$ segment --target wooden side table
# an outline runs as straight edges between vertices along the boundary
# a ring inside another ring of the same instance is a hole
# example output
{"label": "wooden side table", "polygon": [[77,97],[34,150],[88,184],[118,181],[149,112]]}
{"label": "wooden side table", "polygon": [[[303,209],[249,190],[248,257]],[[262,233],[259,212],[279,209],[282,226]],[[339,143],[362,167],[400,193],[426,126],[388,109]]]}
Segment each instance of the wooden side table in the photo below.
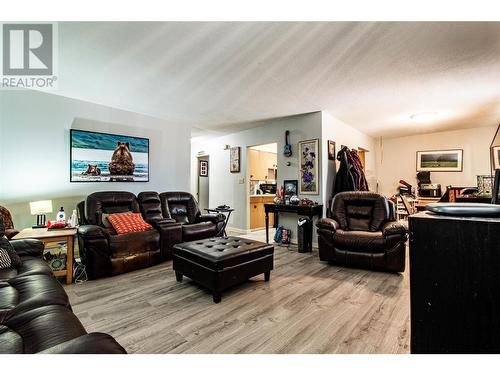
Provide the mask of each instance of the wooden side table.
{"label": "wooden side table", "polygon": [[52,271],[55,276],[66,276],[66,284],[71,284],[73,275],[73,263],[74,237],[77,232],[76,228],[57,230],[49,230],[46,228],[26,228],[12,238],[13,240],[32,239],[37,239],[41,241],[45,244],[53,242],[60,242],[67,241],[67,247],[66,270],[56,271]]}

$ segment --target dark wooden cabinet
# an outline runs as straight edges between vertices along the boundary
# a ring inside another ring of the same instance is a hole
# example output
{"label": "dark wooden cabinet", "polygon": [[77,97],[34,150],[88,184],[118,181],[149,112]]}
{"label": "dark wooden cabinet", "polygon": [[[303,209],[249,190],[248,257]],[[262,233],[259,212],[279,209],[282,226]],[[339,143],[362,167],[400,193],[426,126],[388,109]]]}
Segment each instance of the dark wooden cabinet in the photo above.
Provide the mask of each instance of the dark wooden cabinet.
{"label": "dark wooden cabinet", "polygon": [[500,218],[490,218],[445,217],[424,212],[409,217],[410,241],[411,332],[411,353],[500,353]]}

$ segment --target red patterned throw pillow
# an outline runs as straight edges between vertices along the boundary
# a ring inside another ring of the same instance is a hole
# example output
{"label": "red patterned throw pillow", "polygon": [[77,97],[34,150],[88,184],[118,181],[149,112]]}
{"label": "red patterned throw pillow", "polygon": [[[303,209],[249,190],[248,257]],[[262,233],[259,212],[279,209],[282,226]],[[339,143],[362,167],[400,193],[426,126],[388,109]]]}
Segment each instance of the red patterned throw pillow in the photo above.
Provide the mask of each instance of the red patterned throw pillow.
{"label": "red patterned throw pillow", "polygon": [[147,231],[152,229],[152,226],[144,221],[140,213],[121,213],[119,214],[113,214],[108,216],[108,219],[117,233],[118,234],[122,234],[126,233]]}

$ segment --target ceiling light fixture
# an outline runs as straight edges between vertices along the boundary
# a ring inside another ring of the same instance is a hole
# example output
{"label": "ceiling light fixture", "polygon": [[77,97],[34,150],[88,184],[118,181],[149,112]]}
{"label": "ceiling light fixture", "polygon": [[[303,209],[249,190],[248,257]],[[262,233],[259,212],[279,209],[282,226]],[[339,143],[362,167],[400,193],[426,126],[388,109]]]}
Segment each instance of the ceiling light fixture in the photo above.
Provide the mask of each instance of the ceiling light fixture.
{"label": "ceiling light fixture", "polygon": [[438,115],[438,113],[436,112],[421,112],[423,113],[419,113],[411,115],[410,118],[415,121],[424,122],[430,122],[435,119]]}

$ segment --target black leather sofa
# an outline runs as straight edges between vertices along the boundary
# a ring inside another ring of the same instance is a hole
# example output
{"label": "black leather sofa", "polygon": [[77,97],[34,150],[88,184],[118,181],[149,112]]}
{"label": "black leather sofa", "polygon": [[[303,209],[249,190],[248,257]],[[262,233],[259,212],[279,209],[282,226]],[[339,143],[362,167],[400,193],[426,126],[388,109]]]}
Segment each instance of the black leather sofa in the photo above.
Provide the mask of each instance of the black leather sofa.
{"label": "black leather sofa", "polygon": [[221,235],[224,228],[225,215],[221,214],[202,214],[197,202],[191,194],[186,192],[164,192],[159,195],[163,217],[174,220],[182,225],[182,242],[192,241]]}
{"label": "black leather sofa", "polygon": [[396,221],[394,204],[386,198],[378,194],[370,192],[344,192],[336,195],[331,204],[330,217],[320,219],[317,223],[319,254],[320,260],[327,261],[338,265],[382,271],[395,272],[403,272],[405,268],[406,243],[408,230],[405,224]]}
{"label": "black leather sofa", "polygon": [[81,260],[86,267],[87,274],[90,279],[115,275],[154,265],[160,263],[160,235],[157,230],[153,229],[147,231],[121,234],[117,234],[109,222],[107,223],[105,217],[110,214],[127,212],[140,213],[140,208],[136,197],[133,193],[125,192],[96,192],[87,197],[84,206],[84,215],[80,215],[80,225],[78,229],[78,240]]}
{"label": "black leather sofa", "polygon": [[[110,336],[103,333],[87,333],[85,329],[72,311],[68,297],[60,283],[54,278],[48,265],[41,259],[44,247],[42,242],[37,240],[15,240],[10,242],[22,261],[22,265],[16,268],[0,269],[0,354],[42,353],[97,354],[123,354],[127,352]],[[0,236],[4,236],[3,229],[0,229]]]}
{"label": "black leather sofa", "polygon": [[[155,192],[142,192],[136,197],[133,193],[127,192],[109,191],[90,194],[85,201],[79,203],[77,207],[80,226],[78,230],[78,240],[81,258],[86,267],[87,274],[90,279],[115,275],[154,265],[171,258],[173,246],[178,243],[206,238],[221,235],[224,226],[225,216],[221,214],[202,214],[195,199],[191,194],[184,192],[167,192],[159,194]],[[145,232],[129,233],[118,235],[111,226],[106,223],[105,216],[109,214],[127,212],[141,213],[145,221],[152,225],[153,229]]]}

